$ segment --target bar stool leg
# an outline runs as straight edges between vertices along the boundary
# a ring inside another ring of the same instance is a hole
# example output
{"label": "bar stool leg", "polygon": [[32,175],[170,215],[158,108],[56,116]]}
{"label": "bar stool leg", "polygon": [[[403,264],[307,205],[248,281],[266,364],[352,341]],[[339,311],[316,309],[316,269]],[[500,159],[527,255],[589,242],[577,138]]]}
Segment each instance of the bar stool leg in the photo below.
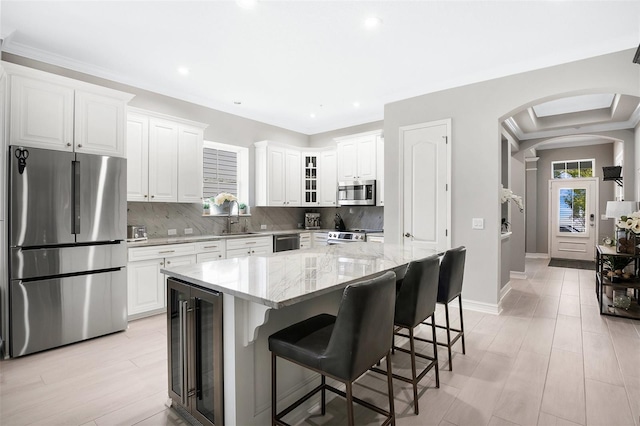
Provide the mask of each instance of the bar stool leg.
{"label": "bar stool leg", "polygon": [[325,387],[326,383],[326,377],[325,375],[321,375],[321,382],[323,389],[322,387],[321,394],[321,414],[324,416],[326,413],[326,391]]}
{"label": "bar stool leg", "polygon": [[435,311],[431,318],[433,348],[435,361],[435,367],[436,387],[438,388],[440,387],[439,374],[438,350],[437,345],[436,334],[435,315]]}
{"label": "bar stool leg", "polygon": [[411,358],[412,380],[414,399],[414,412],[416,415],[419,414],[418,399],[417,387],[416,370],[415,344],[414,339],[414,335],[413,328],[409,328],[410,352]]}
{"label": "bar stool leg", "polygon": [[391,426],[395,426],[395,415],[394,400],[394,396],[392,376],[392,366],[390,358],[390,353],[387,353],[386,359],[387,377],[388,387],[389,407],[389,411],[391,418]]}
{"label": "bar stool leg", "polygon": [[348,425],[350,426],[354,426],[354,413],[353,406],[352,387],[352,383],[347,381],[346,386],[346,391],[347,409]]}
{"label": "bar stool leg", "polygon": [[463,354],[466,354],[465,345],[464,329],[463,316],[462,302],[461,295],[459,295],[459,302],[460,316],[461,332],[462,346]]}
{"label": "bar stool leg", "polygon": [[274,426],[276,425],[276,417],[277,413],[276,400],[276,388],[277,390],[276,381],[276,356],[272,351],[272,360],[271,364],[272,368],[271,369],[272,377],[271,384],[272,382],[271,391],[271,402],[272,420],[271,424]]}
{"label": "bar stool leg", "polygon": [[449,365],[449,370],[452,371],[452,362],[451,343],[450,324],[449,315],[448,304],[446,301],[444,305],[445,307],[446,324],[447,344],[448,353]]}

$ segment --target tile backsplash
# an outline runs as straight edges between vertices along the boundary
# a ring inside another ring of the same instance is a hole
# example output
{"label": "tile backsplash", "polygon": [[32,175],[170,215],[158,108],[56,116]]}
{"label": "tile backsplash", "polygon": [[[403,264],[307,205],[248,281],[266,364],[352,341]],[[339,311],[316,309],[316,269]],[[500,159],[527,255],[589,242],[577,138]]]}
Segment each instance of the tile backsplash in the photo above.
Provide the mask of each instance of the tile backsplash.
{"label": "tile backsplash", "polygon": [[[321,224],[323,229],[333,229],[335,213],[340,214],[347,228],[383,229],[383,207],[354,207],[324,208],[317,208],[251,207],[249,216],[240,217],[240,224],[232,224],[232,232],[245,231],[261,231],[261,225],[267,225],[267,230],[286,230],[298,228],[298,224],[304,224],[304,212],[319,212],[321,216]],[[175,229],[178,237],[185,235],[185,228],[192,228],[192,235],[219,235],[226,229],[227,221],[226,217],[214,216],[202,216],[202,208],[201,204],[173,203],[127,202],[128,216],[127,221],[128,225],[146,225],[149,238],[156,238],[167,237],[169,229]]]}

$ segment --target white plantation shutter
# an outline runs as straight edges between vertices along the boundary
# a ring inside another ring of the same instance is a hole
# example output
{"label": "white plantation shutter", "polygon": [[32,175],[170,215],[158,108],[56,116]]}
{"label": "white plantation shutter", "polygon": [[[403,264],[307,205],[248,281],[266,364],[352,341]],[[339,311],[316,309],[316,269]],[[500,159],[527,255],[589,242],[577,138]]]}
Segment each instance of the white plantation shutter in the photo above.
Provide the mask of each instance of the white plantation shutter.
{"label": "white plantation shutter", "polygon": [[206,198],[214,197],[221,192],[228,192],[238,197],[238,156],[236,152],[227,151],[218,149],[203,148],[203,196]]}

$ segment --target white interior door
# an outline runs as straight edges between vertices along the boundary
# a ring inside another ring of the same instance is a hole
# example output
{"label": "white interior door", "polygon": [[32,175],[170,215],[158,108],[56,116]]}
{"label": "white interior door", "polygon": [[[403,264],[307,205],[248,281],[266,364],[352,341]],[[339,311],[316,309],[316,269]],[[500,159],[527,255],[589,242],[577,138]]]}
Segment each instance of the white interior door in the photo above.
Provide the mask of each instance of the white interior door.
{"label": "white interior door", "polygon": [[449,143],[451,124],[449,119],[403,127],[400,130],[400,138],[402,161],[400,168],[403,185],[402,201],[403,237],[404,243],[441,250],[449,248],[451,244],[450,230],[450,147]]}
{"label": "white interior door", "polygon": [[550,252],[552,258],[558,258],[582,260],[593,260],[597,233],[597,179],[572,179],[550,180],[550,201],[549,205],[550,213]]}

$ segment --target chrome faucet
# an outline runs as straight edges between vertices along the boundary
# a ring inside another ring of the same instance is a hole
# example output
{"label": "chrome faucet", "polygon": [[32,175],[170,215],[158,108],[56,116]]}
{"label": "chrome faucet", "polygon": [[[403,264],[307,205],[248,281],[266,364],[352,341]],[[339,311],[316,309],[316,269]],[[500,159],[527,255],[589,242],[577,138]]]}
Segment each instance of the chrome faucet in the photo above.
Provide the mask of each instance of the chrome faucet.
{"label": "chrome faucet", "polygon": [[[231,225],[237,223],[239,223],[240,216],[239,211],[239,205],[236,199],[232,201],[230,201],[229,205],[229,209],[227,219],[227,225],[226,234],[231,233]],[[234,223],[231,218],[231,214],[233,209],[233,203],[236,203],[237,213],[236,215],[237,219]]]}

